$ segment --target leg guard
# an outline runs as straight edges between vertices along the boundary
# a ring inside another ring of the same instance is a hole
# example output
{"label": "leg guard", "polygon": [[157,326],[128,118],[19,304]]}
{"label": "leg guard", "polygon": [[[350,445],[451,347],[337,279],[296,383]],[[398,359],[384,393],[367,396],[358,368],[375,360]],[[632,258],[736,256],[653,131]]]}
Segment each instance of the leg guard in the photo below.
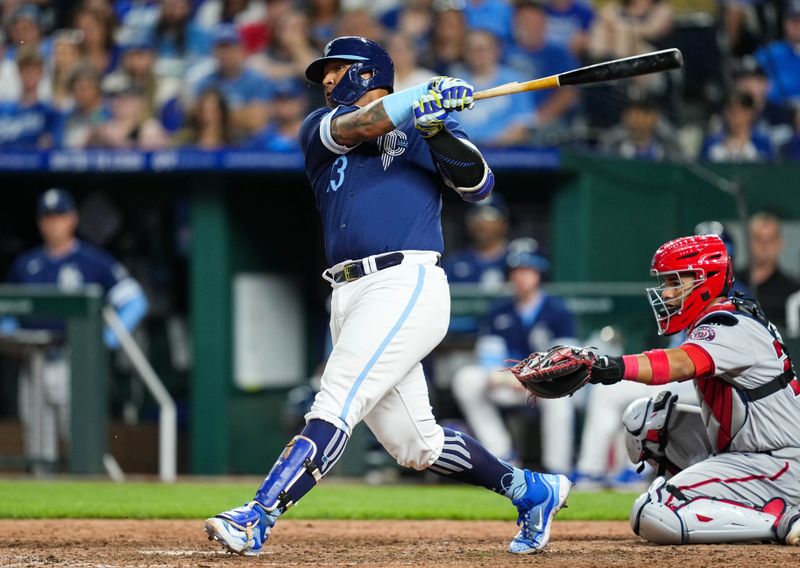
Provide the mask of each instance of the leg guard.
{"label": "leg guard", "polygon": [[[783,511],[783,500],[772,500],[759,510],[740,503],[701,497],[686,501],[681,499],[678,490],[668,485],[663,477],[658,477],[646,493],[637,499],[631,512],[631,527],[636,534],[655,544],[710,544],[773,540],[775,536],[775,526]],[[679,498],[671,501],[670,496]]]}
{"label": "leg guard", "polygon": [[287,492],[300,478],[306,471],[317,484],[322,477],[321,472],[313,460],[317,452],[316,442],[302,435],[296,435],[289,443],[270,471],[256,494],[255,499],[266,511],[271,512],[277,509],[283,511],[287,509],[293,504],[292,500],[288,497]]}

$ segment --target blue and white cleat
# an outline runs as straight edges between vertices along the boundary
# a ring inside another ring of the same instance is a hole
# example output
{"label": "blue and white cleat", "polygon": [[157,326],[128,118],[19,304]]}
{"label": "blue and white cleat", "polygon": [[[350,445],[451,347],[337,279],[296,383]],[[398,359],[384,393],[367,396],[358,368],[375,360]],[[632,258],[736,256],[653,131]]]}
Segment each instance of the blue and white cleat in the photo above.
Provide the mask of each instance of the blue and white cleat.
{"label": "blue and white cleat", "polygon": [[257,501],[253,501],[240,507],[226,511],[206,520],[204,525],[204,529],[209,539],[219,542],[227,552],[252,556],[258,555],[269,536],[271,530],[278,516],[269,514]]}
{"label": "blue and white cleat", "polygon": [[[517,507],[519,514],[517,522],[521,529],[509,545],[509,552],[517,554],[527,554],[541,551],[549,541],[551,524],[555,515],[565,504],[572,485],[566,475],[539,474],[524,470],[528,490],[525,496],[511,502]],[[536,504],[530,497],[533,493],[533,486],[543,484],[547,489],[547,497],[542,501]]]}

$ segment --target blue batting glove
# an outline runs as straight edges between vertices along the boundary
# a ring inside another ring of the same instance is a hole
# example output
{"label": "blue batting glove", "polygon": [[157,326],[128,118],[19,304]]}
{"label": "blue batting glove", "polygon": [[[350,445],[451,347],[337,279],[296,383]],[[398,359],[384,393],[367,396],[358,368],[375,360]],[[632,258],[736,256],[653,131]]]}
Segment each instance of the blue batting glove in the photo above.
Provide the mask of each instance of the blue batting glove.
{"label": "blue batting glove", "polygon": [[443,122],[448,112],[443,108],[440,96],[436,93],[432,91],[413,102],[414,122],[415,126],[424,138],[430,138],[439,132],[444,127]]}
{"label": "blue batting glove", "polygon": [[429,89],[433,92],[439,94],[442,100],[442,107],[447,111],[461,111],[467,109],[472,109],[474,105],[473,98],[473,94],[474,90],[473,86],[460,79],[446,76],[440,76],[431,80],[429,84]]}

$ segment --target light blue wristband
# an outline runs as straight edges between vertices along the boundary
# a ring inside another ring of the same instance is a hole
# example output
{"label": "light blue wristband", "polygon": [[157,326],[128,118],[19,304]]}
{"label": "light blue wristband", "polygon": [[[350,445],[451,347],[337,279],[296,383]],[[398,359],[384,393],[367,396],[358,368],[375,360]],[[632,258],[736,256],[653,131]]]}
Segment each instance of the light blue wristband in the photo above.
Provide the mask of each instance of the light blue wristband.
{"label": "light blue wristband", "polygon": [[413,114],[413,103],[418,100],[424,95],[428,93],[428,82],[399,91],[386,96],[381,99],[387,115],[396,127],[400,125],[411,118]]}

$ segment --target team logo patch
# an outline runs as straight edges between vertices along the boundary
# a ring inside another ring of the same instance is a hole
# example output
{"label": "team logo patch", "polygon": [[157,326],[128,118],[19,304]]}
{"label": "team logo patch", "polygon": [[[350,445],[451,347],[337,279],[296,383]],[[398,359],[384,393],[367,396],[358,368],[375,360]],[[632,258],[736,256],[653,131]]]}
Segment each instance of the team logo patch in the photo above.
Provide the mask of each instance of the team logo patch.
{"label": "team logo patch", "polygon": [[704,325],[696,328],[689,334],[688,339],[692,340],[707,341],[713,341],[716,334],[713,327]]}
{"label": "team logo patch", "polygon": [[404,153],[408,145],[408,140],[406,134],[402,131],[398,130],[394,130],[378,138],[377,144],[381,152],[381,158],[384,171],[386,171],[395,157],[398,157]]}

